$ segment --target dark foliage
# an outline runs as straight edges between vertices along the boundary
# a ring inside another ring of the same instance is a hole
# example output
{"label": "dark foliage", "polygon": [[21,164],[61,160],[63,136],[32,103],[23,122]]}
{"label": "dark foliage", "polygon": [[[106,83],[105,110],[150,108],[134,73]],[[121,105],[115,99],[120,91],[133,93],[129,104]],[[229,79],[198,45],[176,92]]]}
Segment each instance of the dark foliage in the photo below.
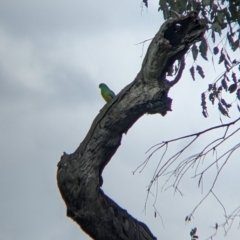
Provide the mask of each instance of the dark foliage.
{"label": "dark foliage", "polygon": [[[159,0],[159,6],[158,10],[162,11],[164,19],[175,18],[179,15],[185,15],[192,11],[198,12],[198,16],[207,26],[207,30],[205,36],[198,45],[194,44],[191,49],[193,59],[195,64],[189,69],[192,79],[195,80],[195,69],[201,77],[205,79],[204,68],[196,63],[199,52],[201,57],[207,61],[208,61],[208,54],[219,55],[217,60],[218,64],[222,64],[226,69],[222,79],[218,79],[216,81],[208,80],[212,83],[216,83],[220,80],[221,87],[227,92],[224,94],[231,94],[237,92],[237,100],[240,101],[238,95],[240,82],[236,80],[239,75],[239,72],[232,74],[233,83],[228,84],[230,71],[240,63],[240,59],[231,61],[228,51],[233,52],[240,48],[240,0],[177,0],[179,1],[171,0]],[[209,100],[214,103],[215,98],[219,98],[217,91],[209,93]],[[223,107],[219,107],[219,111],[226,116],[228,116],[223,109],[225,105]],[[146,7],[148,6],[148,1],[142,0]],[[204,110],[203,114],[206,118],[207,114]],[[220,42],[216,40],[220,37]],[[213,45],[212,50],[209,48]],[[212,91],[209,88],[208,91]],[[225,44],[228,43],[228,46]],[[240,72],[240,65],[239,70]]]}

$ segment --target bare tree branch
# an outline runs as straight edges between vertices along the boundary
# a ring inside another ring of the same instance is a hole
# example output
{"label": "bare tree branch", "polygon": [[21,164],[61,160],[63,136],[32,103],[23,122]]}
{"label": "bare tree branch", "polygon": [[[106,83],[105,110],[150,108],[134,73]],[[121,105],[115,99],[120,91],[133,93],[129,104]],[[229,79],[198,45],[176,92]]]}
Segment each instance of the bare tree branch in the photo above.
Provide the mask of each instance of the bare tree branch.
{"label": "bare tree branch", "polygon": [[144,56],[143,55],[144,48],[144,44],[148,41],[152,40],[154,38],[150,38],[150,39],[145,40],[134,45],[137,45],[142,44],[142,53],[140,57]]}
{"label": "bare tree branch", "polygon": [[[213,192],[214,187],[219,175],[221,172],[224,166],[228,161],[233,152],[240,148],[240,143],[237,144],[224,153],[219,158],[216,154],[216,160],[211,162],[204,170],[199,173],[197,173],[200,162],[211,152],[216,152],[219,147],[226,141],[239,131],[240,131],[240,128],[238,128],[233,132],[228,134],[230,127],[237,123],[240,119],[239,118],[229,123],[218,125],[193,134],[188,135],[173,139],[157,144],[150,148],[147,152],[152,151],[147,158],[133,173],[134,173],[140,168],[141,168],[140,172],[142,172],[153,155],[157,151],[165,147],[165,148],[153,174],[153,176],[149,184],[147,191],[148,191],[146,199],[145,206],[146,207],[148,196],[151,190],[154,183],[157,182],[159,177],[169,175],[162,188],[163,189],[169,181],[174,178],[173,184],[166,188],[172,187],[178,192],[182,195],[182,193],[178,187],[180,182],[186,173],[191,168],[195,168],[195,174],[193,178],[199,177],[198,187],[203,183],[203,176],[212,166],[217,165],[217,173],[213,180],[211,187],[207,193],[196,206],[193,210],[189,216],[190,220],[196,210],[207,197],[208,197],[211,192],[222,206],[221,202]],[[190,147],[193,143],[203,135],[208,132],[219,129],[220,128],[226,129],[221,137],[216,139],[212,141],[203,148],[200,152],[193,155],[185,159],[178,163],[176,167],[172,170],[169,169],[176,161],[184,151]],[[189,143],[176,153],[165,161],[164,162],[164,157],[168,149],[168,145],[173,142],[181,140],[187,138],[193,138]],[[219,162],[225,158],[225,161],[218,167]],[[157,199],[157,193],[155,197]],[[226,213],[225,209],[223,208],[225,213]]]}
{"label": "bare tree branch", "polygon": [[233,223],[235,219],[236,218],[240,218],[240,206],[238,206],[232,213],[228,215],[226,213],[225,218],[225,222],[224,222],[221,224],[216,223],[214,227],[211,227],[215,229],[215,233],[206,239],[206,240],[213,239],[213,237],[217,235],[217,231],[219,228],[223,228],[225,233],[225,235],[226,237],[228,233],[231,228]]}
{"label": "bare tree branch", "polygon": [[[101,175],[103,170],[117,150],[121,143],[122,135],[127,132],[136,121],[145,113],[154,114],[158,113],[164,116],[171,110],[171,105],[172,99],[168,97],[168,92],[171,87],[169,83],[163,79],[164,72],[177,60],[181,59],[193,44],[201,39],[205,31],[205,25],[198,20],[196,11],[186,16],[177,19],[170,19],[163,24],[151,42],[148,49],[140,71],[133,82],[128,85],[111,101],[104,106],[96,117],[87,135],[75,152],[69,155],[65,153],[58,164],[57,181],[60,192],[67,208],[67,216],[71,217],[82,229],[94,239],[99,240],[151,240],[156,239],[146,225],[140,222],[133,217],[125,210],[119,206],[104,193],[100,188],[103,183]],[[181,31],[176,31],[175,27],[177,23],[182,26]]]}

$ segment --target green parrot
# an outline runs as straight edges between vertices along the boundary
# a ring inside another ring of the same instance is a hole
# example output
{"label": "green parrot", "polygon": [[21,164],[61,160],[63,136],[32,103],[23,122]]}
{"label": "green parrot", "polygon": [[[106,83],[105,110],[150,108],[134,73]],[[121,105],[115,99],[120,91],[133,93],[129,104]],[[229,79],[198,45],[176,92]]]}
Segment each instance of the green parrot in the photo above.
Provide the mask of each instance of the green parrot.
{"label": "green parrot", "polygon": [[108,102],[116,96],[114,92],[113,91],[109,89],[107,85],[103,83],[102,82],[99,86],[99,87],[101,90],[101,94],[105,101]]}

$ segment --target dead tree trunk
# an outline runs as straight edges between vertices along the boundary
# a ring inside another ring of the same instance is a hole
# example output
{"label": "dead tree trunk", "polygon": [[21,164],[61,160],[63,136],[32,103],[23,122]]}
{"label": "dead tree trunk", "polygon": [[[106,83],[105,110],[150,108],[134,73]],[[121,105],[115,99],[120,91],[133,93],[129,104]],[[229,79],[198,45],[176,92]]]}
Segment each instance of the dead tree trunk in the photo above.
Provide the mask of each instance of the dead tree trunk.
{"label": "dead tree trunk", "polygon": [[[95,119],[87,135],[75,152],[69,155],[65,153],[58,164],[57,179],[59,189],[67,207],[67,216],[71,217],[82,229],[94,239],[99,240],[151,240],[156,239],[145,224],[135,219],[101,191],[102,179],[101,174],[104,168],[121,144],[122,134],[127,132],[130,127],[145,113],[152,114],[159,113],[163,116],[166,115],[167,111],[171,111],[171,104],[172,100],[168,97],[168,91],[180,79],[184,66],[183,56],[189,49],[192,44],[201,39],[205,31],[205,25],[198,20],[196,12],[192,12],[187,16],[169,20],[164,23],[153,39],[149,47],[145,57],[140,71],[132,83],[128,85],[110,102],[105,105]],[[181,60],[181,65],[175,80],[169,82],[165,77],[166,72],[175,60]]]}

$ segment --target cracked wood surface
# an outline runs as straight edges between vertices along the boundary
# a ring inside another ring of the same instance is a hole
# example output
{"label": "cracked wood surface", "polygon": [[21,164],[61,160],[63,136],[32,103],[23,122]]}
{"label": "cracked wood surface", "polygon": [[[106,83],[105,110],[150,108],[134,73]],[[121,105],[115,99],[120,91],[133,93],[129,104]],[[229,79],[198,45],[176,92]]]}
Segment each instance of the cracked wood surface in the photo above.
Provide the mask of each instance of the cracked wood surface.
{"label": "cracked wood surface", "polygon": [[175,60],[180,60],[193,44],[201,39],[205,31],[205,25],[199,21],[195,12],[193,12],[188,15],[177,19],[170,19],[163,24],[151,42],[149,46],[140,71],[137,75],[133,82],[128,85],[111,101],[104,106],[94,120],[87,135],[75,152],[71,154],[64,153],[58,164],[57,181],[60,192],[67,208],[67,216],[71,217],[88,235],[97,240],[151,240],[156,239],[146,225],[133,217],[125,210],[120,207],[101,190],[102,180],[101,174],[104,168],[120,146],[123,133],[126,133],[139,118],[146,113],[153,114],[159,113],[164,117],[171,108],[172,99],[168,97],[168,91],[181,77],[185,65],[181,65],[178,75],[172,82],[166,80],[165,73]]}

